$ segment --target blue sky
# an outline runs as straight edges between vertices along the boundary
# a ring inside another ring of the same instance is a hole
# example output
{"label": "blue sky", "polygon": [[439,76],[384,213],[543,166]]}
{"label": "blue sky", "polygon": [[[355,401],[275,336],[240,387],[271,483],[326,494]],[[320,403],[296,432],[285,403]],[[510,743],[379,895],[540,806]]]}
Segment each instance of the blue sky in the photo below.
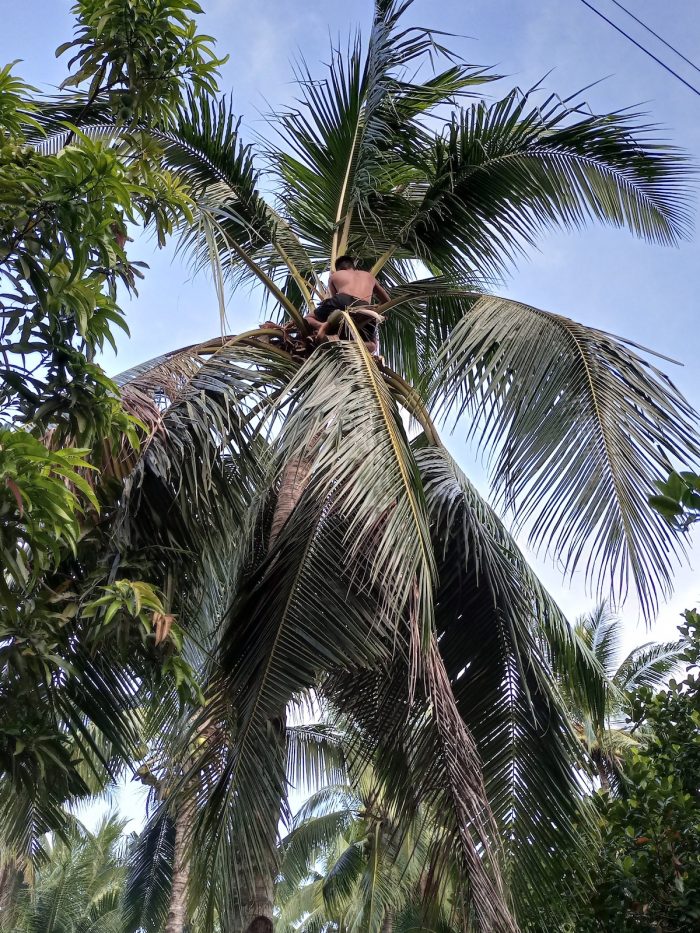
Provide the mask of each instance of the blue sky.
{"label": "blue sky", "polygon": [[[490,66],[507,78],[485,89],[495,96],[516,85],[524,89],[542,81],[544,89],[565,96],[600,79],[606,79],[585,92],[585,98],[598,113],[628,107],[647,112],[649,122],[662,124],[667,140],[688,150],[700,163],[700,99],[595,16],[580,0],[444,0],[439,4],[416,0],[406,21],[457,33],[451,44],[470,62]],[[537,250],[514,271],[500,292],[632,339],[683,362],[684,367],[669,367],[672,378],[696,407],[700,407],[700,337],[696,322],[700,277],[697,236],[677,250],[649,246],[619,231],[593,228],[580,233],[554,234],[542,239]],[[222,90],[231,93],[249,138],[264,128],[260,113],[293,100],[290,62],[300,51],[318,72],[332,38],[346,34],[349,26],[367,25],[371,10],[370,0],[306,0],[297,3],[286,0],[201,0],[205,13],[199,28],[218,38],[218,50],[231,56],[223,71]],[[118,361],[106,360],[110,372],[219,332],[218,307],[213,287],[204,275],[194,280],[171,248],[158,253],[147,240],[135,244],[131,255],[151,264],[139,296],[127,309],[132,338],[121,342]],[[18,73],[47,92],[64,77],[65,59],[55,60],[54,48],[72,35],[68,0],[29,0],[5,5],[0,41],[0,64],[19,58]],[[627,0],[626,5],[690,57],[700,48],[700,15],[692,2],[670,0],[662,6],[650,0]],[[681,608],[695,604],[700,587],[692,570],[684,567],[676,576],[676,595],[662,610],[652,635],[672,638]],[[593,603],[577,576],[569,586],[546,561],[534,561],[542,577],[570,617],[586,609]],[[665,58],[690,81],[700,87],[700,75],[662,49],[608,0],[594,0],[598,7]],[[228,297],[228,315],[232,330],[244,330],[260,318],[259,296],[243,292]],[[624,608],[630,646],[649,636],[638,624],[636,601],[631,598]],[[456,438],[449,446],[484,489],[483,470]]]}

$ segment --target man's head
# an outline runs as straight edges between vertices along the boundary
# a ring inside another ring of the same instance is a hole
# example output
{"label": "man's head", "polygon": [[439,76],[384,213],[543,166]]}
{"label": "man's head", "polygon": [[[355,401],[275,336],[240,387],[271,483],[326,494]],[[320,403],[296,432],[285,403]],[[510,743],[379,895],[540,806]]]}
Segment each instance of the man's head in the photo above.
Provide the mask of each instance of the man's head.
{"label": "man's head", "polygon": [[342,256],[338,257],[335,264],[336,270],[351,270],[355,268],[355,260],[353,256],[347,255]]}

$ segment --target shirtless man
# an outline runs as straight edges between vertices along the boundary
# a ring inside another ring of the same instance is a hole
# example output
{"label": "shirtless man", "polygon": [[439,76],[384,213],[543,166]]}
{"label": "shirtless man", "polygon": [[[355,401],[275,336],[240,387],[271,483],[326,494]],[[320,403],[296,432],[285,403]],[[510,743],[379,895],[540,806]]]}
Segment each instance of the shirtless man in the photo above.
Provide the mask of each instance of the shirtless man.
{"label": "shirtless man", "polygon": [[[390,297],[386,291],[370,273],[355,268],[355,260],[349,254],[336,259],[336,271],[330,276],[329,287],[331,297],[320,304],[314,313],[305,318],[320,339],[328,338],[329,333],[337,329],[342,321],[340,315],[333,315],[334,312],[354,307],[369,307],[375,295],[381,303],[389,302]],[[361,333],[370,352],[375,353],[377,349],[376,332],[376,323],[371,322],[361,325]],[[334,319],[329,320],[332,314]]]}

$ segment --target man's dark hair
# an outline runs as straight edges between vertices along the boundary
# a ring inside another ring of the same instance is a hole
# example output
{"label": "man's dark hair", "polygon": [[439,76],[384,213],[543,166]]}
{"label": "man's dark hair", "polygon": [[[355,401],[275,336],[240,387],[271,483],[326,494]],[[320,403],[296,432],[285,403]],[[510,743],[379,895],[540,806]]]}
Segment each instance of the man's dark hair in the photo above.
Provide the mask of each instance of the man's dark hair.
{"label": "man's dark hair", "polygon": [[350,255],[344,255],[337,258],[335,264],[336,270],[347,270],[355,268],[355,258]]}

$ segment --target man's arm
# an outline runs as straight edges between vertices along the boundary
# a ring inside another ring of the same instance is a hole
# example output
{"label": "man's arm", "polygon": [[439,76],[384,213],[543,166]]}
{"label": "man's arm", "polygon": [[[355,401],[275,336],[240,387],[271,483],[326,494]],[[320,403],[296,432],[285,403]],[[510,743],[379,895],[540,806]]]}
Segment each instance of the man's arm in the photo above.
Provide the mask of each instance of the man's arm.
{"label": "man's arm", "polygon": [[331,296],[334,296],[338,294],[338,290],[335,284],[334,279],[334,272],[329,279],[329,291]]}
{"label": "man's arm", "polygon": [[391,301],[390,297],[386,290],[375,279],[373,292],[378,298],[382,304]]}

